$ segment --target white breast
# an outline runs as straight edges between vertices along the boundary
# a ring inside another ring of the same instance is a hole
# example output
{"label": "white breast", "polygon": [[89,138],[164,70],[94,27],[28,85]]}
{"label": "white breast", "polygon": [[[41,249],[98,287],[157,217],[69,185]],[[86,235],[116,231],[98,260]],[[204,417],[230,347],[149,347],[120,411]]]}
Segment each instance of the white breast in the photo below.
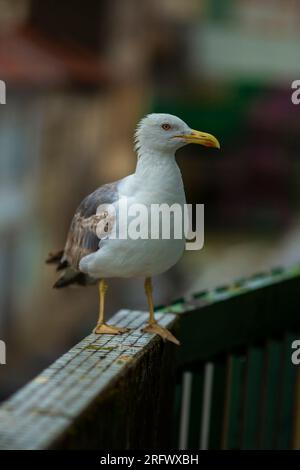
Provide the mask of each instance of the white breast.
{"label": "white breast", "polygon": [[[178,261],[184,251],[185,241],[184,236],[180,239],[161,239],[157,240],[151,239],[108,239],[100,241],[100,249],[96,252],[83,258],[80,264],[80,270],[96,278],[107,277],[141,277],[152,276],[166,271]],[[158,165],[152,164],[148,161],[137,167],[136,173],[123,179],[118,189],[120,197],[126,198],[128,209],[134,204],[143,204],[150,212],[151,204],[161,204],[165,203],[169,205],[176,204],[183,206],[185,202],[185,195],[180,171],[173,157],[168,160],[160,161]],[[173,233],[171,222],[171,234]]]}

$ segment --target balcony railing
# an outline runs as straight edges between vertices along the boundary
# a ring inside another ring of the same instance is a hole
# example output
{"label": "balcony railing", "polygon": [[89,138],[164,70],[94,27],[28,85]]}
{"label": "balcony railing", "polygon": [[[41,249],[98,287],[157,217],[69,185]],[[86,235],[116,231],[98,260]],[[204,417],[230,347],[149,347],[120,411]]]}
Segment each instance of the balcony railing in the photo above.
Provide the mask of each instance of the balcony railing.
{"label": "balcony railing", "polygon": [[110,321],[132,328],[129,333],[119,336],[89,335],[0,406],[0,449],[147,449],[170,448],[193,449],[284,449],[300,447],[300,368],[292,363],[292,341],[300,336],[300,266],[287,270],[280,269],[239,281],[232,285],[197,294],[187,299],[180,299],[168,306],[157,309],[157,317],[161,324],[174,331],[183,344],[180,348],[164,342],[157,336],[141,333],[140,328],[146,322],[147,314],[142,312],[121,310]]}

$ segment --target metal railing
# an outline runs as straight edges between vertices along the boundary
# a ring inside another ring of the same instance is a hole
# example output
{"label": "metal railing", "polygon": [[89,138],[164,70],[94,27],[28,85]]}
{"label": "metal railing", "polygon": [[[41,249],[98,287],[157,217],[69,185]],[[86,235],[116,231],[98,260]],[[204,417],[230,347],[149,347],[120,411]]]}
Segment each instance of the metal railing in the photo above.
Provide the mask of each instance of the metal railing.
{"label": "metal railing", "polygon": [[300,383],[298,367],[291,362],[291,344],[300,331],[300,267],[288,270],[278,270],[239,281],[232,285],[200,293],[188,299],[180,299],[169,306],[157,309],[156,315],[160,323],[174,331],[183,344],[179,348],[151,334],[141,334],[140,329],[147,319],[147,313],[121,310],[110,321],[132,328],[130,332],[120,336],[100,336],[92,334],[88,336],[37,377],[0,406],[0,449],[155,449],[162,448],[203,449],[283,449],[300,447]]}

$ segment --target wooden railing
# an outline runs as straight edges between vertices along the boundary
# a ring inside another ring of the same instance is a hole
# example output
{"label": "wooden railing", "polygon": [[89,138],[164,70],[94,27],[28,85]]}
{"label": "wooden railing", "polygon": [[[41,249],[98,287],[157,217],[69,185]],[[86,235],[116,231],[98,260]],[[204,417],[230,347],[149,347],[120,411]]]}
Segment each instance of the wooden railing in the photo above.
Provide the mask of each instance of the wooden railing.
{"label": "wooden railing", "polygon": [[162,324],[174,331],[184,345],[179,348],[153,335],[140,333],[140,328],[146,322],[147,313],[121,310],[110,321],[132,328],[130,333],[119,336],[108,336],[89,335],[36,378],[0,406],[0,449],[153,449],[162,448],[221,449],[283,449],[300,447],[300,391],[299,368],[291,362],[291,343],[294,338],[300,337],[300,266],[286,271],[279,270],[238,281],[234,285],[200,293],[188,299],[180,299],[167,307],[157,309],[157,317]]}

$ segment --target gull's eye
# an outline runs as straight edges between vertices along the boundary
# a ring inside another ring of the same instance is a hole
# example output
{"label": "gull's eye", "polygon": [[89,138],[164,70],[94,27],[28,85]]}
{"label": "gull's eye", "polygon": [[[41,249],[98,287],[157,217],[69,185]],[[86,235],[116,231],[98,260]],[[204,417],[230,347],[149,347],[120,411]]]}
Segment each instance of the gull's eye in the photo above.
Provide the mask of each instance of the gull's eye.
{"label": "gull's eye", "polygon": [[171,129],[171,125],[167,123],[165,123],[161,125],[162,129],[164,129],[166,131]]}

